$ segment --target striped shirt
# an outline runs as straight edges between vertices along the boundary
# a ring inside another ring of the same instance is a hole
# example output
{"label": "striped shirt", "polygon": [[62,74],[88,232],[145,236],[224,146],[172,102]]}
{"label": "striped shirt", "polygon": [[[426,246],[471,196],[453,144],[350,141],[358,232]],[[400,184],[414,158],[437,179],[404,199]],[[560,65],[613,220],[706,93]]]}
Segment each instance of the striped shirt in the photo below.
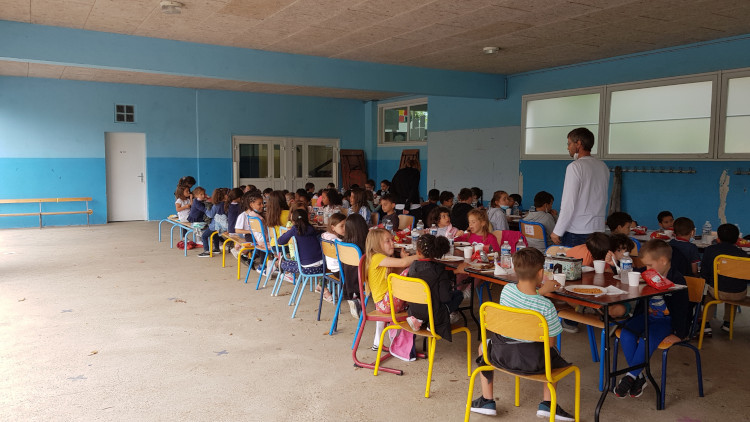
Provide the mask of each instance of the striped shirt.
{"label": "striped shirt", "polygon": [[538,294],[530,295],[520,292],[516,284],[508,284],[502,290],[499,303],[501,305],[515,308],[532,310],[540,313],[546,319],[549,329],[549,336],[554,337],[561,334],[562,330],[559,320],[557,312],[551,301],[547,298]]}

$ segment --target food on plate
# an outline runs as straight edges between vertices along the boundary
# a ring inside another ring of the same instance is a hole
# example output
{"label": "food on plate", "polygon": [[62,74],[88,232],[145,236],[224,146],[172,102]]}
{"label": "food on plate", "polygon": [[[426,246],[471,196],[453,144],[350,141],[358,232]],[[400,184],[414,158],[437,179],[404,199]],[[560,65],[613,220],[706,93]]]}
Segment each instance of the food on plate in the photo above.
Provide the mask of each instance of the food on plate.
{"label": "food on plate", "polygon": [[583,294],[597,294],[602,292],[601,289],[595,288],[574,287],[572,289],[573,292]]}
{"label": "food on plate", "polygon": [[647,232],[647,227],[645,226],[637,226],[632,229],[632,230],[635,235],[645,235]]}
{"label": "food on plate", "polygon": [[749,240],[741,238],[737,240],[736,245],[736,246],[741,247],[750,247],[750,240]]}
{"label": "food on plate", "polygon": [[663,233],[657,232],[653,232],[650,236],[651,239],[670,240],[671,240],[671,237],[670,236]]}

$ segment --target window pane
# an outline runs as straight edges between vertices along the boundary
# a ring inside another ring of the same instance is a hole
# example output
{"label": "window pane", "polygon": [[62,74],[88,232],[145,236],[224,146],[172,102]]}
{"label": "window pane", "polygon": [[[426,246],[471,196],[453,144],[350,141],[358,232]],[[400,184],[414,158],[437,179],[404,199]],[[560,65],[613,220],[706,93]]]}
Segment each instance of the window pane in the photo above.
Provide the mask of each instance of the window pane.
{"label": "window pane", "polygon": [[268,145],[264,144],[240,144],[239,170],[240,178],[265,178],[269,177],[268,168]]}
{"label": "window pane", "polygon": [[[566,126],[546,128],[527,128],[525,140],[527,154],[554,155],[567,155],[567,134],[572,130],[582,125],[574,125],[572,126]],[[596,124],[592,125],[583,125],[593,132],[591,133],[598,134],[599,125]],[[591,152],[595,154],[598,150],[598,141],[597,139]]]}
{"label": "window pane", "polygon": [[333,147],[329,146],[313,145],[308,145],[308,177],[321,177],[330,178],[333,174]]}
{"label": "window pane", "polygon": [[409,127],[409,141],[427,141],[427,123],[428,117],[427,104],[422,105],[416,105],[409,107],[409,114],[410,118]]}
{"label": "window pane", "polygon": [[[532,155],[567,155],[567,134],[573,129],[580,127],[585,127],[592,131],[595,135],[598,134],[599,124],[600,94],[596,93],[529,101],[526,104],[525,139],[525,154]],[[596,154],[598,147],[598,140],[597,138],[592,152]]]}
{"label": "window pane", "polygon": [[725,134],[724,153],[750,153],[750,77],[743,78],[733,78],[728,80],[727,103],[727,116],[725,126]]}
{"label": "window pane", "polygon": [[296,177],[301,179],[302,175],[302,171],[303,157],[302,146],[298,144],[295,148],[295,159]]}
{"label": "window pane", "polygon": [[600,94],[592,94],[572,96],[531,101],[527,102],[526,127],[531,128],[562,126],[574,128],[598,123],[599,119],[599,107]]}
{"label": "window pane", "polygon": [[398,107],[400,108],[385,109],[383,126],[384,130],[383,137],[383,142],[404,142],[407,140],[408,116],[408,107]]}
{"label": "window pane", "polygon": [[609,154],[704,154],[709,152],[709,144],[711,136],[711,127],[710,123],[712,96],[712,81],[700,82],[613,92],[611,96],[609,136]]}
{"label": "window pane", "polygon": [[707,153],[710,134],[710,119],[700,119],[676,120],[610,124],[609,143],[609,152],[613,154],[643,154]]}
{"label": "window pane", "polygon": [[677,119],[710,118],[711,108],[712,84],[711,80],[702,82],[655,87],[613,92],[611,96],[610,123],[652,121]]}

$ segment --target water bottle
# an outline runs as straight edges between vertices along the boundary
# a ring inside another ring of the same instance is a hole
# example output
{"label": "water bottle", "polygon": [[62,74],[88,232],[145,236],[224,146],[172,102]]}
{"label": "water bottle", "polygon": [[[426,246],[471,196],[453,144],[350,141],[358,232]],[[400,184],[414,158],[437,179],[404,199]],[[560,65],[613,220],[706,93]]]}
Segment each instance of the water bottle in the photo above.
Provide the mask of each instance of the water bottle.
{"label": "water bottle", "polygon": [[420,231],[415,229],[411,231],[412,244],[416,246],[417,241],[420,235]]}
{"label": "water bottle", "polygon": [[424,224],[422,220],[421,220],[417,222],[416,226],[416,230],[417,230],[419,234],[422,234],[424,229]]}
{"label": "water bottle", "polygon": [[522,238],[519,238],[519,239],[516,245],[516,252],[517,252],[525,248],[526,246],[524,243]]}
{"label": "water bottle", "polygon": [[437,236],[438,230],[438,228],[436,224],[432,224],[432,225],[430,229],[430,234],[434,236]]}
{"label": "water bottle", "polygon": [[620,279],[621,283],[628,282],[628,275],[633,269],[633,260],[629,257],[629,252],[625,252],[623,257],[620,261]]}
{"label": "water bottle", "polygon": [[386,220],[386,221],[384,226],[386,230],[387,230],[393,234],[393,224],[391,220],[390,219]]}
{"label": "water bottle", "polygon": [[508,242],[505,240],[501,246],[501,266],[506,269],[510,269],[512,266],[511,248]]}
{"label": "water bottle", "polygon": [[707,237],[705,236],[710,236],[712,233],[712,226],[710,222],[711,221],[706,221],[704,225],[703,224],[702,235],[702,239],[706,239]]}
{"label": "water bottle", "polygon": [[454,247],[454,240],[453,236],[449,236],[448,239],[450,247],[449,246],[449,251],[448,255],[453,256],[455,252]]}
{"label": "water bottle", "polygon": [[520,211],[518,206],[517,203],[514,203],[513,207],[512,205],[512,214],[515,215],[519,215]]}
{"label": "water bottle", "polygon": [[554,264],[550,257],[549,256],[545,256],[543,277],[545,281],[553,278],[553,268]]}

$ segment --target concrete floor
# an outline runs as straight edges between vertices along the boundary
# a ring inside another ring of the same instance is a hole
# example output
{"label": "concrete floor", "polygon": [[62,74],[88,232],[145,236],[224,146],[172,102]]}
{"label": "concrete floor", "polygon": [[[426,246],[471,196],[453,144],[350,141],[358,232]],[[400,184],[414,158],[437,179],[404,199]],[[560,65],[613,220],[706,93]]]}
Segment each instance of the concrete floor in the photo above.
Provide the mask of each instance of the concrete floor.
{"label": "concrete floor", "polygon": [[[0,420],[27,421],[150,421],[154,420],[229,421],[462,420],[468,384],[465,368],[464,340],[460,334],[453,342],[439,341],[430,399],[423,398],[427,361],[389,363],[406,371],[403,377],[382,373],[375,378],[370,371],[353,368],[350,347],[356,321],[342,312],[338,335],[327,336],[333,307],[324,303],[322,322],[315,321],[317,300],[307,291],[296,319],[290,319],[289,284],[282,287],[282,297],[270,297],[270,287],[259,291],[237,280],[235,262],[221,269],[221,258],[197,258],[198,251],[189,251],[187,259],[167,242],[157,243],[157,222],[134,222],[96,226],[0,230]],[[640,399],[607,398],[602,415],[602,421],[658,420],[663,421],[727,421],[750,420],[748,353],[750,338],[747,309],[738,319],[733,342],[721,331],[706,341],[703,351],[705,398],[698,398],[692,356],[682,348],[671,353],[666,411],[656,411],[654,392],[650,387]],[[582,369],[582,420],[592,421],[597,393],[598,367],[592,362],[585,333],[565,334],[563,355]],[[513,407],[512,379],[497,374],[498,418],[475,415],[471,420],[536,420],[535,411],[541,395],[541,386],[522,382],[521,408]],[[561,404],[572,413],[572,380],[560,383]],[[654,373],[659,380],[660,358],[653,357]],[[363,339],[363,348],[371,343],[372,326]],[[362,349],[361,356],[374,360],[374,352]]]}

